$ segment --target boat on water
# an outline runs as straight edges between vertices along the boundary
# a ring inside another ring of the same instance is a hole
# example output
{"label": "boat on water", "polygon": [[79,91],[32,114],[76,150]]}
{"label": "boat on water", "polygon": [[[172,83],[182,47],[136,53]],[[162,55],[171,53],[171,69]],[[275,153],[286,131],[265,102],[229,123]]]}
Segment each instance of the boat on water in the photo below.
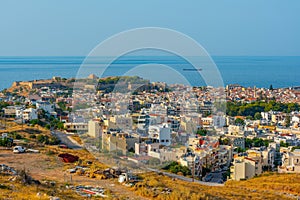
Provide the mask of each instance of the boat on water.
{"label": "boat on water", "polygon": [[182,70],[187,71],[202,71],[202,69],[200,68],[185,68]]}

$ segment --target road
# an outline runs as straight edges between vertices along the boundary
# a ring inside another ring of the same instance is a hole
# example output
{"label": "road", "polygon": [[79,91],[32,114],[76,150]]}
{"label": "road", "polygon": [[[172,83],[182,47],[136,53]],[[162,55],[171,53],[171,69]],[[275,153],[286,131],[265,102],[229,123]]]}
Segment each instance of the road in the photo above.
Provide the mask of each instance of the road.
{"label": "road", "polygon": [[57,137],[62,141],[60,142],[68,146],[68,148],[75,149],[82,149],[82,146],[76,142],[77,141],[71,139],[69,134],[64,133],[60,131],[53,130],[52,132],[51,130],[52,135],[53,135]]}
{"label": "road", "polygon": [[[157,173],[161,173],[166,176],[170,176],[169,177],[178,179],[189,182],[193,182],[193,179],[191,178],[186,177],[171,173],[166,172],[159,170],[150,168],[146,168],[150,171],[157,172]],[[198,180],[194,180],[195,183],[198,183],[202,185],[211,186],[224,186],[224,184],[215,183],[209,182],[200,181]]]}

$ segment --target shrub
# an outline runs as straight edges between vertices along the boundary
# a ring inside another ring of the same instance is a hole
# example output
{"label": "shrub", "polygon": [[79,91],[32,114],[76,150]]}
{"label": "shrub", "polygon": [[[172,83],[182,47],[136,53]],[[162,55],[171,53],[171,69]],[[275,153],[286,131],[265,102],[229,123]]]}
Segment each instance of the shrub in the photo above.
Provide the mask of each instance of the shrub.
{"label": "shrub", "polygon": [[46,135],[38,135],[37,138],[38,142],[49,145],[56,145],[60,143],[60,140],[55,136],[50,136],[50,137]]}
{"label": "shrub", "polygon": [[14,134],[14,138],[17,139],[22,139],[22,136],[19,134]]}
{"label": "shrub", "polygon": [[191,170],[186,166],[183,166],[174,161],[171,162],[171,163],[163,168],[164,169],[171,172],[175,174],[180,174],[185,175],[183,176],[189,175],[191,174]]}
{"label": "shrub", "polygon": [[33,135],[28,136],[32,139],[36,139],[36,135],[33,134]]}
{"label": "shrub", "polygon": [[10,138],[0,138],[0,146],[12,146],[13,144],[13,140]]}

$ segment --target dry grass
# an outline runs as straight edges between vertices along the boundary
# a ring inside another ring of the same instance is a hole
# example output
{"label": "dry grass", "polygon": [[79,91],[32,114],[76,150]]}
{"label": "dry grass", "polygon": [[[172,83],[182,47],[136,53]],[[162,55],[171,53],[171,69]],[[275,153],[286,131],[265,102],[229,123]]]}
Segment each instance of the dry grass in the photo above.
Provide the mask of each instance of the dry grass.
{"label": "dry grass", "polygon": [[[80,196],[75,193],[74,191],[66,189],[63,185],[58,185],[54,187],[50,187],[43,184],[39,186],[35,185],[24,185],[20,183],[16,182],[9,181],[9,176],[0,176],[0,181],[1,185],[0,190],[0,199],[16,199],[20,200],[24,199],[29,200],[27,199],[34,200],[40,200],[46,199],[48,200],[50,196],[57,196],[61,198],[62,199],[80,199]],[[37,193],[41,194],[38,197]]]}
{"label": "dry grass", "polygon": [[[144,181],[139,183],[135,187],[131,188],[138,194],[153,199],[191,199],[237,199],[291,199],[296,195],[300,196],[300,174],[280,174],[264,176],[245,181],[230,181],[226,183],[224,187],[213,187],[205,186],[194,183],[189,183],[178,180],[173,180],[169,177],[158,175],[155,173],[148,173],[143,175]],[[169,194],[162,193],[164,188],[169,188],[173,191]]]}
{"label": "dry grass", "polygon": [[256,190],[259,192],[267,192],[273,194],[288,194],[300,196],[300,174],[265,174],[261,176],[247,181],[236,182],[236,181],[227,182],[226,187],[233,189],[241,189]]}
{"label": "dry grass", "polygon": [[[30,126],[26,124],[21,125],[16,123],[12,121],[7,121],[6,124],[6,129],[4,129],[0,130],[0,134],[3,133],[16,133],[20,135],[30,141],[31,141],[30,136],[31,135],[35,134],[36,135],[41,134],[50,136],[51,135],[49,130],[42,127],[38,125],[32,126]],[[2,121],[2,125],[4,123],[3,119]],[[34,139],[33,141],[35,141]]]}
{"label": "dry grass", "polygon": [[78,144],[82,145],[83,143],[79,136],[77,135],[73,135],[70,137],[78,143]]}

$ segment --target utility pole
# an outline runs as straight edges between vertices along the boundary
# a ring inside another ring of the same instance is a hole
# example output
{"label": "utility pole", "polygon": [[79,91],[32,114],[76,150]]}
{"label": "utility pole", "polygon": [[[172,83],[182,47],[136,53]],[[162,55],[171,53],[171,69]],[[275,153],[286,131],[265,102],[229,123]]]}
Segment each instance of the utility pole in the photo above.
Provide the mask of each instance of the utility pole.
{"label": "utility pole", "polygon": [[194,161],[195,156],[196,155],[192,154],[192,168],[193,166],[192,173],[192,182],[194,182],[195,168],[195,159]]}
{"label": "utility pole", "polygon": [[23,117],[24,111],[22,111],[21,116],[21,122],[22,132],[23,130]]}
{"label": "utility pole", "polygon": [[118,154],[118,145],[117,147],[118,144],[116,140],[116,157]]}

